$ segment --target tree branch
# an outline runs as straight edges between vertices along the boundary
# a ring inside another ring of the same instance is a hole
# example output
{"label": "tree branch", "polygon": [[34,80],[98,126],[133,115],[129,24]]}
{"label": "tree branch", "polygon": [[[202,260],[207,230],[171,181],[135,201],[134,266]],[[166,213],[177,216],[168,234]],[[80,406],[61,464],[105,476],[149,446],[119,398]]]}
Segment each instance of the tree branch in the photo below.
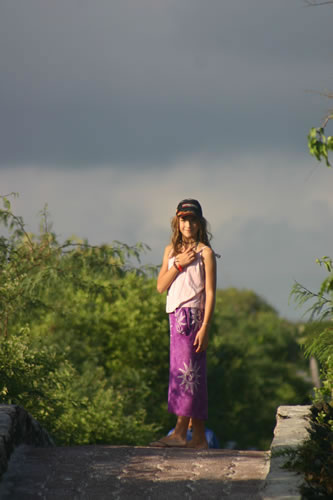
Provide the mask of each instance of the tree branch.
{"label": "tree branch", "polygon": [[327,116],[325,118],[322,124],[322,128],[325,128],[328,122],[328,121],[333,119],[333,110],[331,110]]}

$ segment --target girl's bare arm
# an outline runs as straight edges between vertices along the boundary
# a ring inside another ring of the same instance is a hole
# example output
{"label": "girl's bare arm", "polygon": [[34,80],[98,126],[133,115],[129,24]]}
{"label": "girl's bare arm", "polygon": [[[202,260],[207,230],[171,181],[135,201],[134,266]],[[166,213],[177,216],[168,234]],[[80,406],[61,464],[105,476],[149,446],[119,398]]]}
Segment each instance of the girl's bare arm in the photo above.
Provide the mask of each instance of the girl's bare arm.
{"label": "girl's bare arm", "polygon": [[206,350],[208,346],[208,337],[209,325],[214,311],[216,292],[216,261],[214,252],[208,247],[203,250],[203,254],[205,269],[205,311],[202,325],[197,334],[193,345],[197,347],[196,352],[198,353]]}
{"label": "girl's bare arm", "polygon": [[[167,290],[178,275],[180,271],[179,272],[175,266],[173,266],[168,270],[168,262],[171,250],[172,250],[172,245],[169,245],[165,248],[162,265],[158,276],[157,283],[157,289],[159,293],[163,293]],[[197,257],[193,246],[177,256],[177,259],[182,268],[186,267],[189,264]]]}
{"label": "girl's bare arm", "polygon": [[212,249],[207,247],[203,250],[203,254],[205,269],[205,294],[206,298],[205,303],[205,312],[203,322],[209,324],[211,320],[214,311],[216,294],[216,260],[215,255]]}
{"label": "girl's bare arm", "polygon": [[175,266],[173,266],[168,270],[168,261],[172,246],[168,245],[165,249],[162,264],[157,280],[157,289],[159,293],[163,293],[168,289],[176,277],[179,273]]}

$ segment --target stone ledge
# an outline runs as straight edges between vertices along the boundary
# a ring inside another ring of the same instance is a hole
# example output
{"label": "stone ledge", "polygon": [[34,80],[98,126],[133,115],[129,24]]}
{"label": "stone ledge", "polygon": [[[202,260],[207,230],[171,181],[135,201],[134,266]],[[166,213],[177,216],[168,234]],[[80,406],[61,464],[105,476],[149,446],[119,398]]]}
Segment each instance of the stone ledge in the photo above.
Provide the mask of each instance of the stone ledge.
{"label": "stone ledge", "polygon": [[300,500],[301,496],[298,488],[303,479],[297,474],[282,468],[283,464],[286,462],[286,458],[281,456],[275,456],[276,453],[286,448],[295,448],[302,444],[308,435],[308,418],[310,414],[310,405],[304,406],[280,406],[277,410],[276,418],[277,422],[274,432],[274,437],[271,446],[271,452],[270,469],[266,479],[264,488],[262,492],[262,500]]}
{"label": "stone ledge", "polygon": [[9,459],[15,447],[16,446],[24,443],[39,446],[54,446],[54,442],[50,436],[30,414],[21,407],[16,405],[1,405],[0,406],[0,478],[7,468]]}
{"label": "stone ledge", "polygon": [[[277,422],[274,432],[274,438],[271,445],[271,452],[270,468],[261,493],[262,500],[300,500],[301,498],[298,488],[302,478],[298,475],[282,468],[285,457],[274,456],[274,453],[288,447],[298,447],[308,435],[307,426],[307,418],[310,413],[311,406],[280,406],[277,410]],[[0,477],[7,468],[9,459],[15,447],[23,443],[38,446],[54,446],[54,442],[49,435],[32,416],[21,407],[14,405],[0,405]]]}

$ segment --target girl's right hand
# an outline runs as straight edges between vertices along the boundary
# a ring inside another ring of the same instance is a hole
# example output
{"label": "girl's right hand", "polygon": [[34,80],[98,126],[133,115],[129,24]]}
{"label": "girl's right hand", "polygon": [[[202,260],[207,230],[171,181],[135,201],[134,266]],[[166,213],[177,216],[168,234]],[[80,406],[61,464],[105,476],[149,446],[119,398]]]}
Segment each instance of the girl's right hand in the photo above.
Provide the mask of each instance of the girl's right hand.
{"label": "girl's right hand", "polygon": [[190,247],[182,253],[178,254],[175,259],[178,264],[180,264],[181,267],[185,267],[191,263],[195,260],[196,256],[195,246],[191,246],[193,247]]}

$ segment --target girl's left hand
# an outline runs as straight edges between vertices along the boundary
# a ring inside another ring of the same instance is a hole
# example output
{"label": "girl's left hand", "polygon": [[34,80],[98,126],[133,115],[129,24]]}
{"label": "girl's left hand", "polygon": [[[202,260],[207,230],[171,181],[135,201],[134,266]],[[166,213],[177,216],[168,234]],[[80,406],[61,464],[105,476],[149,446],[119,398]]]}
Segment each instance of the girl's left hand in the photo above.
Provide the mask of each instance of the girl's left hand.
{"label": "girl's left hand", "polygon": [[197,333],[194,341],[193,346],[197,346],[197,348],[194,352],[198,353],[202,352],[206,350],[208,346],[208,333],[206,328],[205,327],[201,327]]}

